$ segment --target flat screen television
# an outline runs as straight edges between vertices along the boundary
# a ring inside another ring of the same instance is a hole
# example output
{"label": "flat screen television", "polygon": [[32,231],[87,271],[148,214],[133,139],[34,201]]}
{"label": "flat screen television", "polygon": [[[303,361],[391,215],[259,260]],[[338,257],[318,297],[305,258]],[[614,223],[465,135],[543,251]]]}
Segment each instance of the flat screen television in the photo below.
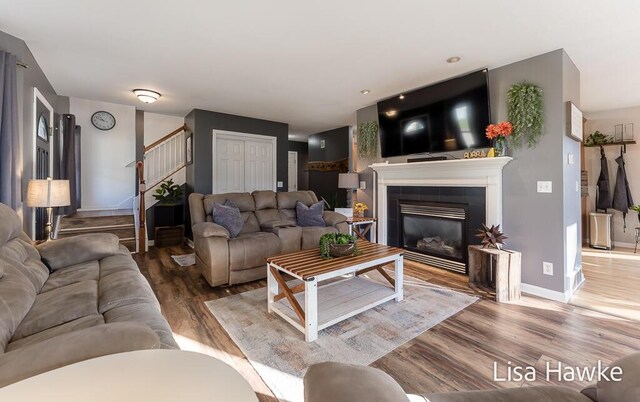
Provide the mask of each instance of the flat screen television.
{"label": "flat screen television", "polygon": [[422,88],[378,102],[379,121],[382,158],[423,153],[438,153],[489,147],[491,142],[485,136],[485,130],[490,121],[490,108],[488,84],[488,73],[486,69]]}

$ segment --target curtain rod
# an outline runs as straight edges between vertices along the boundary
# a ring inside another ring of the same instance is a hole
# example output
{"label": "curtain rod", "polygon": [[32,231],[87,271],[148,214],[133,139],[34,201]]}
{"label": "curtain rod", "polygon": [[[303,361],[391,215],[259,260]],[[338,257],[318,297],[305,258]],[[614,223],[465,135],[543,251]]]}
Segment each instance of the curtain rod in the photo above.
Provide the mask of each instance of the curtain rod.
{"label": "curtain rod", "polygon": [[30,66],[29,65],[23,62],[19,61],[16,62],[17,65],[26,69]]}

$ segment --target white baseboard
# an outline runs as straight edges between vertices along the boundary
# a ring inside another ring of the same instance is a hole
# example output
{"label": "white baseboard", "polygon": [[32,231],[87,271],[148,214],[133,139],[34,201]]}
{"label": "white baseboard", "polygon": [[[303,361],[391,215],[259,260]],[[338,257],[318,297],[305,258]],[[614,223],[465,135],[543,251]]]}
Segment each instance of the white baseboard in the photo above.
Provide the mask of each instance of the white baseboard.
{"label": "white baseboard", "polygon": [[635,243],[620,242],[614,241],[613,243],[615,247],[631,248],[631,249],[635,248]]}
{"label": "white baseboard", "polygon": [[532,295],[552,300],[561,302],[566,303],[569,299],[568,295],[562,292],[555,291],[533,285],[522,283],[521,286],[521,291]]}

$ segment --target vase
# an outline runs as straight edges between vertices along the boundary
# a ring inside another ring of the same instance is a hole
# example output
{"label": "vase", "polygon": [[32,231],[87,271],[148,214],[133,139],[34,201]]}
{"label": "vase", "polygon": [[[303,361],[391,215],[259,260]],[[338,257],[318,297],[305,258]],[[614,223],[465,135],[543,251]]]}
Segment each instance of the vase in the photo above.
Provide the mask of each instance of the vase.
{"label": "vase", "polygon": [[364,211],[362,212],[355,212],[355,217],[362,218],[364,217]]}
{"label": "vase", "polygon": [[493,149],[494,147],[494,156],[496,157],[500,157],[507,156],[507,142],[506,138],[500,136],[495,139]]}

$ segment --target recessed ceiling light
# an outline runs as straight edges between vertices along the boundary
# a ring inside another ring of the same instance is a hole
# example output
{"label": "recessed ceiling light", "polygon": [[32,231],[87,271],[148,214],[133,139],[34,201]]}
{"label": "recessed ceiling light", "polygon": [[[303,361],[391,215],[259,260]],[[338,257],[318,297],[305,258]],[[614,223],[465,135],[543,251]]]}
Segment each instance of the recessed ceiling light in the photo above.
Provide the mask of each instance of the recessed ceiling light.
{"label": "recessed ceiling light", "polygon": [[405,97],[402,93],[399,97],[400,101],[401,100],[405,99]]}
{"label": "recessed ceiling light", "polygon": [[140,100],[145,103],[153,103],[158,100],[161,96],[161,94],[155,91],[143,89],[134,89],[133,92],[138,98]]}
{"label": "recessed ceiling light", "polygon": [[390,111],[386,111],[385,114],[388,117],[392,117],[396,116],[398,112],[396,111],[398,110],[388,110]]}
{"label": "recessed ceiling light", "polygon": [[454,56],[446,59],[446,62],[449,63],[456,63],[460,61],[461,59],[462,58],[458,56]]}
{"label": "recessed ceiling light", "polygon": [[365,95],[371,92],[369,91],[371,90],[365,89],[364,89],[360,91],[361,93],[361,94]]}

